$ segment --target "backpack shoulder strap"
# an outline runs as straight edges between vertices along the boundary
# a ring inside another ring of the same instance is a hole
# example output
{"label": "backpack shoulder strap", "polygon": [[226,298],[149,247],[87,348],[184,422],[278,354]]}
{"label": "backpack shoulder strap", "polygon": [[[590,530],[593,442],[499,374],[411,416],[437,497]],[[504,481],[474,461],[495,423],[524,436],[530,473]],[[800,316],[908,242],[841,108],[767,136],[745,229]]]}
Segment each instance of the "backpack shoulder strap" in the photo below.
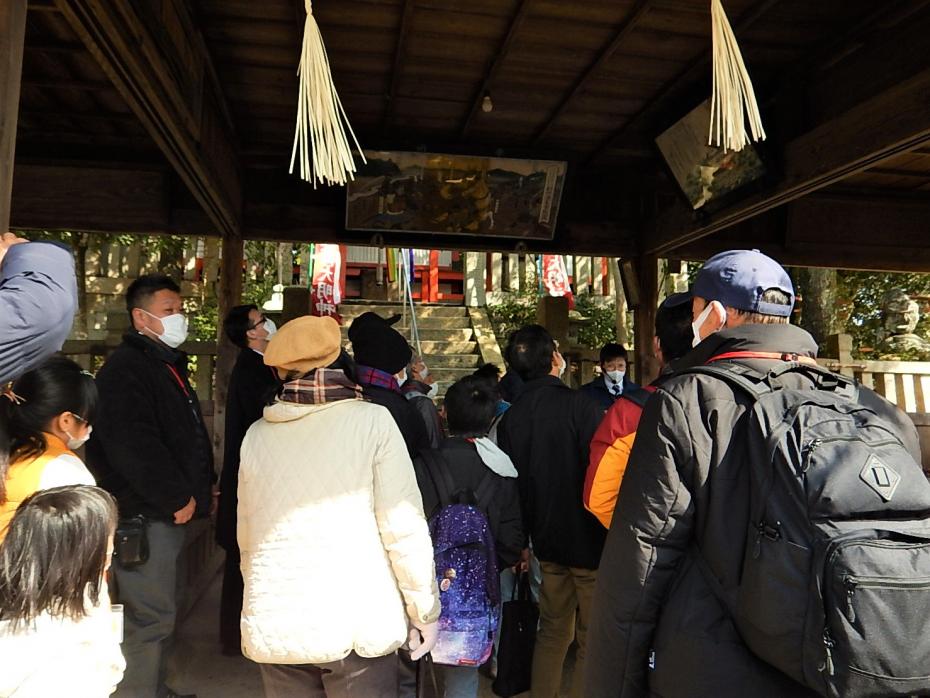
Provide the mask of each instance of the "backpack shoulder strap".
{"label": "backpack shoulder strap", "polygon": [[430,478],[436,490],[440,508],[448,506],[452,504],[455,489],[455,485],[446,463],[440,452],[433,449],[424,449],[420,454]]}
{"label": "backpack shoulder strap", "polygon": [[713,376],[722,380],[748,394],[754,400],[773,391],[772,388],[766,383],[764,375],[742,364],[728,364],[726,368],[714,365],[706,365],[691,367],[680,372],[676,375],[685,375],[692,374]]}
{"label": "backpack shoulder strap", "polygon": [[495,481],[497,476],[490,469],[486,468],[486,472],[474,493],[477,507],[483,512],[487,511],[493,498],[496,483]]}

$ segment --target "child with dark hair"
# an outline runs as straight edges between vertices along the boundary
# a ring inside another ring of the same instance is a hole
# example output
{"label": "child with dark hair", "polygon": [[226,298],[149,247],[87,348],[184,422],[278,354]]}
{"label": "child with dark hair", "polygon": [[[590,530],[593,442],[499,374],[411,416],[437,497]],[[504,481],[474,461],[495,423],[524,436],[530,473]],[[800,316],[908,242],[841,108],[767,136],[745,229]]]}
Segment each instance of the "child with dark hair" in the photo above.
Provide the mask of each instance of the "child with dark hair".
{"label": "child with dark hair", "polygon": [[[430,518],[436,515],[447,502],[442,502],[434,468],[444,468],[450,477],[440,476],[447,482],[451,479],[453,493],[471,492],[475,496],[490,473],[491,487],[486,508],[482,509],[495,543],[498,572],[516,565],[520,560],[525,544],[517,486],[517,472],[509,457],[486,437],[495,414],[497,394],[482,377],[472,375],[461,379],[450,387],[444,398],[444,408],[450,436],[439,449],[429,449],[415,459],[414,465],[426,515]],[[437,666],[444,685],[444,698],[470,698],[478,695],[478,668],[470,666]]]}
{"label": "child with dark hair", "polygon": [[95,485],[94,478],[75,453],[90,436],[97,403],[97,390],[92,376],[71,360],[61,357],[52,357],[16,380],[0,398],[0,415],[9,439],[10,466],[4,475],[0,499],[0,542],[5,537],[7,524],[21,502],[35,492],[57,486],[84,484]]}
{"label": "child with dark hair", "polygon": [[4,658],[0,675],[0,697],[45,698],[52,696],[71,696],[75,698],[98,698],[112,694],[122,677],[125,664],[120,648],[120,626],[111,612],[104,576],[111,562],[117,515],[115,500],[100,488],[80,485],[52,488],[34,493],[23,501],[9,525],[8,534],[0,547],[0,657]]}

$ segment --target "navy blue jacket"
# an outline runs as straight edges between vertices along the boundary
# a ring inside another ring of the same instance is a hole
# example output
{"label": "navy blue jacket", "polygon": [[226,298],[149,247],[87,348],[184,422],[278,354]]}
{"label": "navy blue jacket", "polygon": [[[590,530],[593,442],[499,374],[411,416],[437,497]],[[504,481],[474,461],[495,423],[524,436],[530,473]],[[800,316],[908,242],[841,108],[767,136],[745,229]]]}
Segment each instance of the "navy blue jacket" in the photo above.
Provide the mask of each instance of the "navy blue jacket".
{"label": "navy blue jacket", "polygon": [[33,242],[14,245],[7,250],[0,268],[0,384],[4,384],[39,364],[50,355],[60,350],[71,330],[77,303],[77,290],[73,258],[68,248],[52,243]]}
{"label": "navy blue jacket", "polygon": [[[608,389],[603,376],[599,376],[592,381],[582,386],[578,389],[586,395],[594,400],[604,411],[608,410],[619,396],[613,395]],[[631,392],[641,390],[640,386],[632,381],[626,376],[623,377],[623,393]]]}

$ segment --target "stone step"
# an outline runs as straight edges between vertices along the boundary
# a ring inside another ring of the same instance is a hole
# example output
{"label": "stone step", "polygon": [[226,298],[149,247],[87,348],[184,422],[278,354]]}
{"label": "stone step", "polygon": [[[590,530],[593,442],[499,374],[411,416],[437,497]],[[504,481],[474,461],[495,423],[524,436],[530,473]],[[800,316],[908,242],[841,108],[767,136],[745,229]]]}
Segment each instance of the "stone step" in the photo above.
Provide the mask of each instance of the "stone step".
{"label": "stone step", "polygon": [[[450,330],[471,328],[470,318],[465,317],[417,317],[417,326],[421,332],[425,329],[450,329]],[[407,333],[411,324],[408,317],[406,324],[403,320],[392,326],[397,330],[405,334]]]}
{"label": "stone step", "polygon": [[478,357],[477,348],[477,342],[473,341],[436,341],[421,338],[421,350],[423,355],[429,360],[434,356],[441,355],[457,355],[472,354]]}
{"label": "stone step", "polygon": [[[474,341],[474,333],[471,327],[458,329],[445,329],[423,328],[419,328],[419,336],[421,343],[425,341],[436,342],[469,342]],[[409,341],[413,341],[411,335],[408,331],[399,329],[398,331]],[[343,340],[347,340],[348,334],[348,330],[344,327],[342,331]],[[463,352],[453,351],[452,353],[469,353]]]}
{"label": "stone step", "polygon": [[[361,303],[357,304],[344,303],[339,306],[339,314],[347,320],[358,316],[365,312],[374,312],[384,317],[388,317],[394,314],[403,314],[403,306],[399,304],[394,305],[381,303],[374,305]],[[468,318],[467,307],[454,305],[424,305],[416,304],[416,318],[437,318],[441,317],[450,318]]]}
{"label": "stone step", "polygon": [[419,337],[421,341],[447,342],[474,341],[474,331],[470,326],[466,329],[439,329],[421,328],[419,331]]}
{"label": "stone step", "polygon": [[[417,325],[420,330],[429,329],[444,329],[451,330],[466,329],[471,327],[469,318],[465,317],[458,318],[448,317],[426,317],[417,319]],[[402,319],[392,326],[407,337],[409,335],[410,323],[408,318],[406,324]],[[351,323],[350,318],[344,317],[343,332],[346,332]]]}
{"label": "stone step", "polygon": [[453,354],[442,352],[429,353],[425,358],[431,372],[435,369],[446,368],[468,368],[475,369],[480,365],[481,359],[480,355],[476,353],[472,354]]}
{"label": "stone step", "polygon": [[472,374],[475,368],[431,368],[430,373],[440,385],[440,392],[444,393],[447,387],[459,379]]}

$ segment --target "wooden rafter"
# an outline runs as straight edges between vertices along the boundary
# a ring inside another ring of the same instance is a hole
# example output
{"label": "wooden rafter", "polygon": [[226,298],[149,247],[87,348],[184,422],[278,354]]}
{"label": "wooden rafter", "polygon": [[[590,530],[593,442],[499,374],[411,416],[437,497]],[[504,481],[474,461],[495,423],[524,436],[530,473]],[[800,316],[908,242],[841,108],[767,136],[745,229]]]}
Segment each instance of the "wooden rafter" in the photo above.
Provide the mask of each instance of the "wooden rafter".
{"label": "wooden rafter", "polygon": [[520,0],[519,6],[511,21],[507,32],[501,44],[486,73],[484,80],[472,99],[471,106],[460,130],[460,138],[463,140],[467,139],[474,124],[476,117],[480,111],[484,95],[488,93],[501,69],[518,33],[528,14],[532,0]]}
{"label": "wooden rafter", "polygon": [[415,4],[414,0],[405,0],[399,25],[392,70],[390,87],[386,97],[386,102],[382,130],[386,131],[391,127],[396,109],[396,104],[398,97],[398,92],[402,76],[404,59],[406,54],[408,36],[410,31]]}
{"label": "wooden rafter", "polygon": [[[646,103],[598,145],[589,156],[588,163],[597,159],[608,150],[645,117],[650,114],[669,97],[671,93],[681,85],[689,82],[695,78],[699,70],[703,68],[710,62],[712,55],[711,47],[709,47],[691,61],[671,79],[660,87]],[[734,33],[738,35],[746,31],[781,0],[765,0],[745,11],[733,25]]]}
{"label": "wooden rafter", "polygon": [[661,255],[845,179],[930,142],[930,68],[926,68],[908,79],[890,86],[856,105],[839,116],[811,126],[806,132],[787,143],[782,154],[784,176],[779,182],[765,191],[715,213],[698,217],[680,202],[660,217],[655,234],[643,241],[647,252]]}
{"label": "wooden rafter", "polygon": [[176,20],[188,24],[186,32],[177,31],[173,41],[187,41],[183,53],[172,47],[158,31],[161,18],[148,12],[143,4],[107,2],[103,0],[55,0],[57,7],[104,71],[213,222],[219,233],[235,236],[240,232],[242,197],[234,135],[225,103],[208,55],[184,3],[173,0],[163,9],[174,11]]}
{"label": "wooden rafter", "polygon": [[630,34],[648,13],[653,5],[653,0],[639,0],[631,9],[610,41],[587,67],[535,133],[531,141],[534,146],[544,140],[558,120],[568,109],[575,98],[583,92],[590,82],[611,59],[620,48]]}

